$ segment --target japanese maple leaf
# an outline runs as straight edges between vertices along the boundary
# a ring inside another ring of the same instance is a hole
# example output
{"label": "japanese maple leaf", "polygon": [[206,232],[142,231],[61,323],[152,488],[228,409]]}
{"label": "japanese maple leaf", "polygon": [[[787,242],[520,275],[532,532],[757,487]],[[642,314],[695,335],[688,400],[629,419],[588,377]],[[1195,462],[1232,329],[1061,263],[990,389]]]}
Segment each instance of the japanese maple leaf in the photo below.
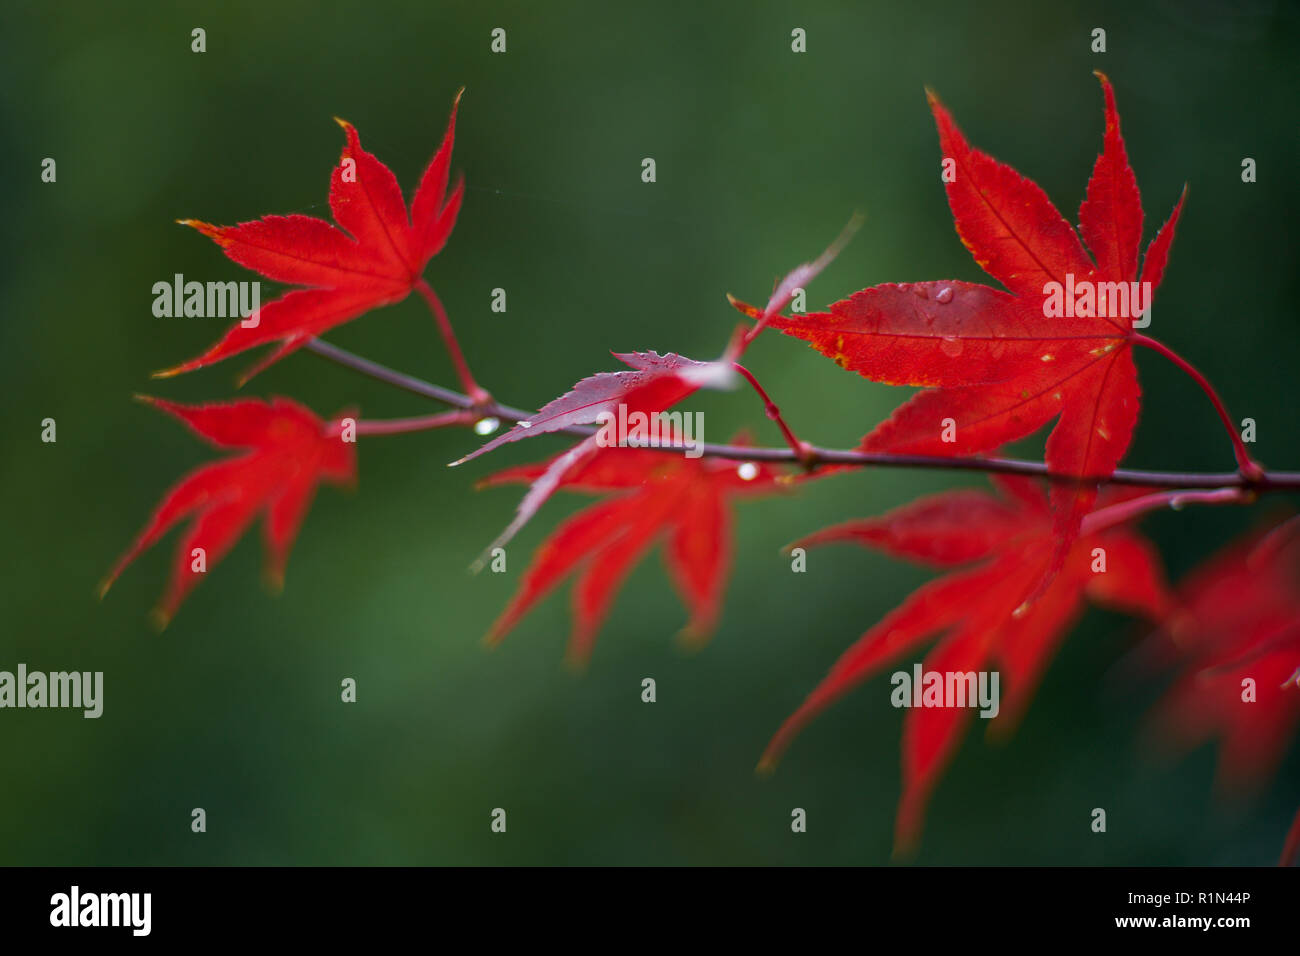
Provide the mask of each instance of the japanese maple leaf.
{"label": "japanese maple leaf", "polygon": [[[546,404],[533,418],[519,422],[513,428],[451,464],[456,467],[506,443],[600,421],[604,415],[657,414],[685,399],[700,387],[729,388],[736,376],[729,361],[702,362],[670,353],[612,353],[633,370],[598,373],[577,382],[570,391]],[[489,551],[504,546],[560,486],[564,478],[599,451],[599,431],[571,448],[535,474],[513,520],[475,562],[474,570],[481,568]]]}
{"label": "japanese maple leaf", "polygon": [[[857,293],[822,313],[771,317],[770,324],[873,381],[925,388],[866,436],[860,446],[867,451],[949,456],[985,452],[1026,436],[1060,416],[1046,443],[1046,462],[1055,473],[1092,477],[1110,476],[1129,445],[1139,411],[1139,391],[1132,351],[1135,335],[1131,317],[1113,316],[1119,286],[1106,286],[1108,308],[1086,315],[1046,317],[1050,284],[1091,284],[1094,293],[1108,283],[1149,282],[1153,292],[1163,277],[1183,198],[1155,237],[1138,267],[1143,214],[1136,178],[1128,162],[1111,84],[1099,73],[1105,100],[1105,136],[1079,212],[1081,232],[1097,261],[1089,257],[1079,237],[1036,184],[968,144],[947,110],[929,93],[949,180],[945,187],[958,234],[979,265],[1008,291],[955,280],[880,285]],[[1093,487],[1060,485],[1051,492],[1061,544],[1053,564],[1060,562],[1096,496]],[[742,310],[757,318],[757,310],[741,305]]]}
{"label": "japanese maple leaf", "polygon": [[1221,742],[1215,787],[1221,795],[1243,795],[1260,787],[1273,774],[1300,724],[1300,542],[1293,540],[1276,547],[1270,539],[1251,534],[1210,559],[1181,585],[1182,607],[1168,619],[1165,633],[1179,653],[1181,676],[1156,708],[1149,728],[1155,737],[1176,751],[1187,751],[1215,737]]}
{"label": "japanese maple leaf", "polygon": [[602,414],[616,414],[620,405],[626,406],[626,413],[639,412],[647,414],[662,411],[681,401],[703,386],[718,388],[729,387],[736,377],[730,365],[724,361],[702,362],[671,353],[664,355],[651,352],[611,353],[633,371],[601,372],[580,380],[568,392],[546,404],[535,414],[452,464],[459,465],[511,442],[576,426],[597,422]]}
{"label": "japanese maple leaf", "polygon": [[343,441],[337,424],[327,425],[303,406],[284,398],[191,406],[141,396],[143,400],[179,419],[215,447],[248,449],[243,453],[194,469],[167,493],[132,546],[119,560],[101,587],[101,598],[128,564],[182,520],[191,519],[190,527],[179,543],[172,578],[154,614],[157,625],[165,627],[200,578],[193,549],[203,549],[203,571],[220,561],[259,514],[263,515],[268,579],[274,588],[281,586],[289,552],[319,483],[352,484],[356,474],[354,443]]}
{"label": "japanese maple leaf", "polygon": [[[1035,603],[1022,606],[1024,588],[1041,577],[1056,547],[1048,499],[1030,479],[994,476],[1001,497],[974,490],[960,490],[922,498],[881,517],[853,521],[820,531],[792,546],[809,547],[845,540],[943,568],[958,569],[921,587],[853,644],[770,742],[759,767],[769,770],[797,733],[815,714],[898,659],[915,655],[923,644],[939,638],[922,663],[924,673],[999,671],[1000,709],[989,729],[1008,734],[1022,716],[1054,651],[1084,607],[1084,598],[1156,618],[1167,612],[1170,599],[1157,556],[1144,538],[1127,528],[1102,522],[1076,539],[1062,568]],[[962,706],[911,709],[903,722],[903,785],[895,831],[897,850],[909,850],[919,836],[929,795],[955,751],[973,710]],[[1100,559],[1095,549],[1104,549],[1104,572],[1094,570]]]}
{"label": "japanese maple leaf", "polygon": [[[539,548],[511,602],[487,635],[489,643],[499,643],[536,604],[571,575],[577,578],[572,597],[574,622],[568,653],[570,661],[581,664],[588,660],[598,631],[628,573],[657,542],[664,541],[664,556],[670,575],[691,615],[683,634],[694,642],[704,641],[715,626],[731,559],[731,499],[772,493],[780,473],[770,466],[711,458],[689,459],[679,452],[631,447],[601,447],[565,475],[560,488],[606,496],[564,521]],[[533,482],[551,466],[545,462],[506,469],[482,481],[483,486]]]}
{"label": "japanese maple leaf", "polygon": [[327,330],[376,308],[403,300],[414,288],[428,289],[421,275],[429,260],[443,248],[455,224],[463,196],[463,178],[447,196],[458,96],[442,143],[425,170],[408,211],[396,178],[389,168],[361,146],[356,128],[338,119],[347,137],[340,161],[331,173],[329,203],[336,224],[305,215],[271,216],[234,226],[217,226],[195,220],[180,220],[216,241],[228,257],[274,281],[303,286],[261,307],[255,325],[252,319],[235,324],[222,339],[200,356],[156,375],[164,377],[194,370],[260,345],[276,342],[280,345],[243,377],[243,382]]}

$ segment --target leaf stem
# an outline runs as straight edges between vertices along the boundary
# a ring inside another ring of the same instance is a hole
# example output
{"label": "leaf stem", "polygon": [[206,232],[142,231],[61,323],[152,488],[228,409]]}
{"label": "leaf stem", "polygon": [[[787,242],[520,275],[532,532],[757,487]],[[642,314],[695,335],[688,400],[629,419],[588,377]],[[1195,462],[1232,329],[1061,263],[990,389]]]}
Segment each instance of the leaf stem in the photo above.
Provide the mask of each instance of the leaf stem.
{"label": "leaf stem", "polygon": [[442,302],[427,281],[421,277],[414,286],[426,300],[435,318],[462,387],[476,406],[482,407],[491,404],[492,398],[490,394],[478,385],[470,371]]}
{"label": "leaf stem", "polygon": [[[1247,488],[1257,493],[1300,491],[1300,472],[1261,471],[1253,478],[1237,472],[1208,473],[1166,472],[1119,469],[1104,478],[1052,473],[1043,462],[1003,458],[966,457],[958,458],[864,452],[856,449],[831,449],[810,445],[810,451],[820,464],[1017,474],[1065,484],[1110,484],[1171,489]],[[468,395],[418,379],[318,339],[311,339],[303,347],[328,360],[395,387],[461,409],[472,409],[477,415],[497,417],[512,422],[532,420],[536,413],[497,403],[479,407]],[[769,448],[703,443],[703,455],[739,461],[800,462],[800,457],[789,447]],[[585,437],[595,432],[594,427],[572,426],[558,432]]]}
{"label": "leaf stem", "polygon": [[1246,487],[1220,487],[1222,488],[1164,491],[1129,499],[1097,510],[1089,514],[1083,520],[1080,535],[1091,535],[1127,521],[1146,512],[1167,507],[1178,511],[1187,504],[1228,504],[1247,503],[1254,500],[1254,494]]}
{"label": "leaf stem", "polygon": [[733,367],[750,383],[764,403],[767,417],[778,425],[787,443],[805,469],[810,472],[815,468],[816,459],[812,452],[812,446],[796,437],[782,417],[778,407],[752,373],[738,362],[732,362]]}
{"label": "leaf stem", "polygon": [[1133,342],[1155,351],[1170,361],[1195,381],[1211,401],[1229,435],[1240,472],[1245,478],[1256,478],[1263,474],[1263,469],[1252,460],[1223,402],[1209,381],[1198,369],[1167,346],[1157,340],[1141,334],[1137,334],[1133,336]]}
{"label": "leaf stem", "polygon": [[356,435],[370,436],[411,433],[459,425],[472,425],[480,417],[469,409],[458,409],[453,411],[443,412],[431,415],[381,420],[360,420],[356,422]]}

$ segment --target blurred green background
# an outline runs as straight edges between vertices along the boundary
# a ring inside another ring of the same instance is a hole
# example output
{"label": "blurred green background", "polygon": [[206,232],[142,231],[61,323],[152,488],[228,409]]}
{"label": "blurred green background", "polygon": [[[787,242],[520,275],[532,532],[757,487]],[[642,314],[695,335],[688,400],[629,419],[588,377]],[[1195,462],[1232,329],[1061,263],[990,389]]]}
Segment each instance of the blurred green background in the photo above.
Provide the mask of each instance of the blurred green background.
{"label": "blurred green background", "polygon": [[[1238,417],[1255,417],[1263,462],[1299,468],[1297,289],[1297,8],[1285,3],[872,3],[386,3],[8,3],[0,32],[0,163],[4,172],[1,509],[0,668],[104,670],[105,715],[96,722],[69,711],[0,711],[0,862],[9,864],[880,863],[889,861],[901,722],[882,676],[811,725],[770,780],[752,773],[763,744],[845,647],[929,574],[862,550],[826,549],[798,576],[777,549],[801,533],[979,478],[891,470],[846,476],[738,508],[736,558],[720,629],[702,653],[685,655],[671,639],[685,618],[656,556],[631,576],[584,677],[561,665],[569,624],[567,588],[538,609],[492,654],[479,644],[539,541],[583,499],[554,499],[511,547],[509,573],[468,576],[465,566],[509,519],[517,490],[472,491],[477,476],[563,447],[545,437],[454,472],[444,466],[479,442],[465,431],[363,440],[358,494],[323,488],[298,540],[281,597],[262,591],[260,536],[248,535],[158,636],[146,617],[168,574],[176,535],[135,563],[101,604],[94,588],[168,486],[213,453],[168,418],[129,400],[139,390],[179,400],[227,400],[251,354],[175,380],[151,381],[148,373],[200,352],[226,327],[220,319],[154,319],[151,284],[176,272],[202,280],[254,279],[174,219],[191,216],[227,223],[293,211],[328,216],[326,181],[343,139],[331,116],[347,117],[408,191],[439,141],[454,91],[465,84],[454,163],[470,184],[457,231],[426,273],[445,301],[476,373],[504,402],[536,406],[593,371],[615,368],[609,349],[717,355],[736,320],[723,294],[762,299],[776,277],[820,251],[856,209],[867,224],[809,292],[810,310],[880,281],[984,277],[955,236],[939,180],[937,143],[922,86],[942,94],[973,141],[1038,181],[1072,221],[1102,137],[1102,99],[1092,69],[1112,76],[1152,235],[1187,181],[1191,189],[1152,332],[1201,365]],[[1113,687],[1106,672],[1140,633],[1129,619],[1092,609],[1056,658],[1019,734],[999,747],[971,733],[933,799],[918,863],[1261,864],[1275,860],[1300,791],[1300,747],[1252,805],[1223,807],[1211,798],[1213,748],[1164,764],[1137,748],[1138,728],[1159,687]],[[801,345],[773,334],[756,344],[749,363],[805,438],[848,447],[905,397],[842,371]],[[1140,355],[1145,407],[1128,466],[1216,470],[1231,467],[1230,450],[1204,397],[1155,355]],[[253,381],[247,394],[296,396],[324,415],[356,403],[369,418],[425,413],[433,407],[302,352]],[[444,385],[455,378],[423,303],[414,297],[329,334],[329,340]],[[1145,520],[1176,577],[1252,523],[1244,510],[1192,509]],[[749,393],[700,397],[711,440],[748,426],[767,444],[780,438]],[[790,834],[791,807],[809,811],[808,834]],[[491,808],[508,809],[508,834],[489,833]],[[341,678],[358,680],[359,702],[339,703]],[[1092,835],[1089,812],[1107,808],[1109,833]],[[658,680],[658,704],[639,701],[644,676]],[[192,807],[207,809],[208,833],[190,833]],[[38,440],[44,417],[57,418],[58,444]],[[1107,29],[1108,53],[1089,52],[1092,28]],[[508,313],[489,311],[492,288],[508,290]],[[508,52],[489,52],[492,28],[507,29]],[[57,184],[40,183],[40,161],[57,159]],[[1244,156],[1258,160],[1258,183],[1240,182]],[[207,53],[190,52],[191,28],[207,30]],[[808,53],[790,52],[792,28],[806,29]],[[644,156],[656,158],[658,182],[640,182]],[[1041,434],[1016,451],[1041,455]]]}

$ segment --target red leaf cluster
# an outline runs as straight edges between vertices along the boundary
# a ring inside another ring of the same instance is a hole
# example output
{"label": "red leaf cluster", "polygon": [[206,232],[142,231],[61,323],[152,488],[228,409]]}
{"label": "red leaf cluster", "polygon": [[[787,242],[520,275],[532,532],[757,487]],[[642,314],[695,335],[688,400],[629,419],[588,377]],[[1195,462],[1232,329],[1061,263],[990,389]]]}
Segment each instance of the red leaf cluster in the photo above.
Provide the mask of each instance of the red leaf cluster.
{"label": "red leaf cluster", "polygon": [[[585,437],[551,460],[503,470],[482,483],[529,485],[512,522],[493,545],[504,545],[557,489],[600,498],[561,523],[542,545],[488,639],[497,643],[542,599],[573,577],[571,660],[584,663],[630,571],[658,544],[689,616],[684,634],[700,642],[716,625],[730,565],[733,499],[772,493],[789,478],[773,466],[644,447],[608,447],[585,428],[609,415],[657,415],[703,388],[727,388],[739,373],[753,386],[801,465],[816,466],[815,448],[797,439],[758,380],[736,360],[769,324],[872,381],[922,388],[861,440],[862,452],[950,458],[990,452],[1053,423],[1044,451],[1051,491],[1024,477],[995,476],[996,494],[966,489],[919,499],[883,516],[835,525],[796,543],[804,548],[849,541],[944,570],[854,642],[772,740],[761,763],[769,767],[812,716],[895,661],[923,653],[923,671],[960,674],[996,670],[1006,685],[990,728],[1005,734],[1021,719],[1059,643],[1091,600],[1160,623],[1181,674],[1152,720],[1156,732],[1179,749],[1221,738],[1220,786],[1249,787],[1271,774],[1300,721],[1300,549],[1282,532],[1236,545],[1194,574],[1174,597],[1149,542],[1128,526],[1150,503],[1105,485],[1131,444],[1141,403],[1132,346],[1168,349],[1134,331],[1164,276],[1183,198],[1142,253],[1144,214],[1110,82],[1102,74],[1105,132],[1074,230],[1035,182],[969,144],[946,108],[930,93],[943,159],[945,189],[958,235],[998,288],[956,280],[885,284],[863,290],[821,312],[786,316],[779,311],[837,255],[853,225],[820,257],[785,276],[763,310],[732,300],[755,323],[711,363],[649,351],[615,354],[630,370],[593,374],[454,465],[527,437],[565,432]],[[392,171],[361,146],[357,129],[340,120],[347,140],[328,187],[333,223],[305,215],[272,216],[230,227],[183,220],[215,241],[230,259],[292,289],[237,325],[206,352],[159,375],[191,371],[261,345],[276,345],[247,378],[332,328],[419,290],[433,309],[467,395],[456,413],[372,424],[370,435],[473,422],[479,416],[519,418],[474,383],[443,309],[421,272],[448,240],[462,203],[463,181],[449,191],[456,105],[445,133],[408,206]],[[193,471],[169,492],[103,586],[176,524],[189,520],[157,618],[169,621],[202,572],[222,558],[259,515],[264,518],[268,576],[277,583],[318,484],[354,481],[354,449],[339,428],[290,400],[190,406],[148,399],[217,447],[244,451]],[[928,800],[972,717],[969,706],[910,710],[904,723],[897,847],[916,844]],[[1243,483],[1199,493],[1201,501],[1243,500],[1264,476],[1233,436]],[[1299,820],[1282,858],[1296,854]],[[1225,422],[1227,410],[1200,378]]]}

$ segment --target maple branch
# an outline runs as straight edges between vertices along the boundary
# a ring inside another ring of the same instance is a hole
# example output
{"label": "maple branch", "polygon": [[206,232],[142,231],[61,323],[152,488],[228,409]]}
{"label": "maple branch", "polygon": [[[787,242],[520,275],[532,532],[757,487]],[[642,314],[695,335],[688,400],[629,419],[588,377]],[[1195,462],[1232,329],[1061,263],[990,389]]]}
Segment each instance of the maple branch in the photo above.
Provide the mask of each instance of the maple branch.
{"label": "maple branch", "polygon": [[420,278],[415,286],[427,302],[434,316],[462,386],[471,398],[474,405],[480,407],[490,405],[493,399],[490,394],[478,385],[470,371],[442,302],[425,279]]}
{"label": "maple branch", "polygon": [[1221,399],[1207,378],[1189,362],[1165,345],[1157,340],[1141,334],[1135,334],[1132,341],[1158,353],[1170,361],[1195,381],[1212,402],[1230,437],[1239,469],[1244,477],[1255,477],[1263,474],[1263,469],[1252,460]]}
{"label": "maple branch", "polygon": [[[865,452],[855,449],[829,449],[809,444],[808,451],[814,463],[880,467],[966,471],[1023,475],[1066,484],[1112,484],[1170,489],[1247,488],[1256,493],[1300,491],[1300,472],[1260,471],[1256,478],[1238,472],[1202,473],[1116,469],[1109,477],[1085,477],[1051,472],[1043,462],[1016,459],[975,457],[957,458]],[[480,407],[467,395],[416,378],[317,339],[311,339],[303,347],[328,360],[395,387],[457,408],[473,410],[477,415],[495,417],[512,422],[531,421],[536,413],[496,403]],[[771,448],[703,443],[698,446],[706,456],[740,461],[800,463],[801,459],[790,447]],[[595,433],[595,427],[573,425],[554,432],[585,437]]]}
{"label": "maple branch", "polygon": [[765,404],[765,410],[767,417],[778,425],[788,445],[807,471],[812,471],[815,465],[810,445],[798,439],[781,416],[780,410],[753,374],[739,362],[732,362],[733,366],[752,386]]}

